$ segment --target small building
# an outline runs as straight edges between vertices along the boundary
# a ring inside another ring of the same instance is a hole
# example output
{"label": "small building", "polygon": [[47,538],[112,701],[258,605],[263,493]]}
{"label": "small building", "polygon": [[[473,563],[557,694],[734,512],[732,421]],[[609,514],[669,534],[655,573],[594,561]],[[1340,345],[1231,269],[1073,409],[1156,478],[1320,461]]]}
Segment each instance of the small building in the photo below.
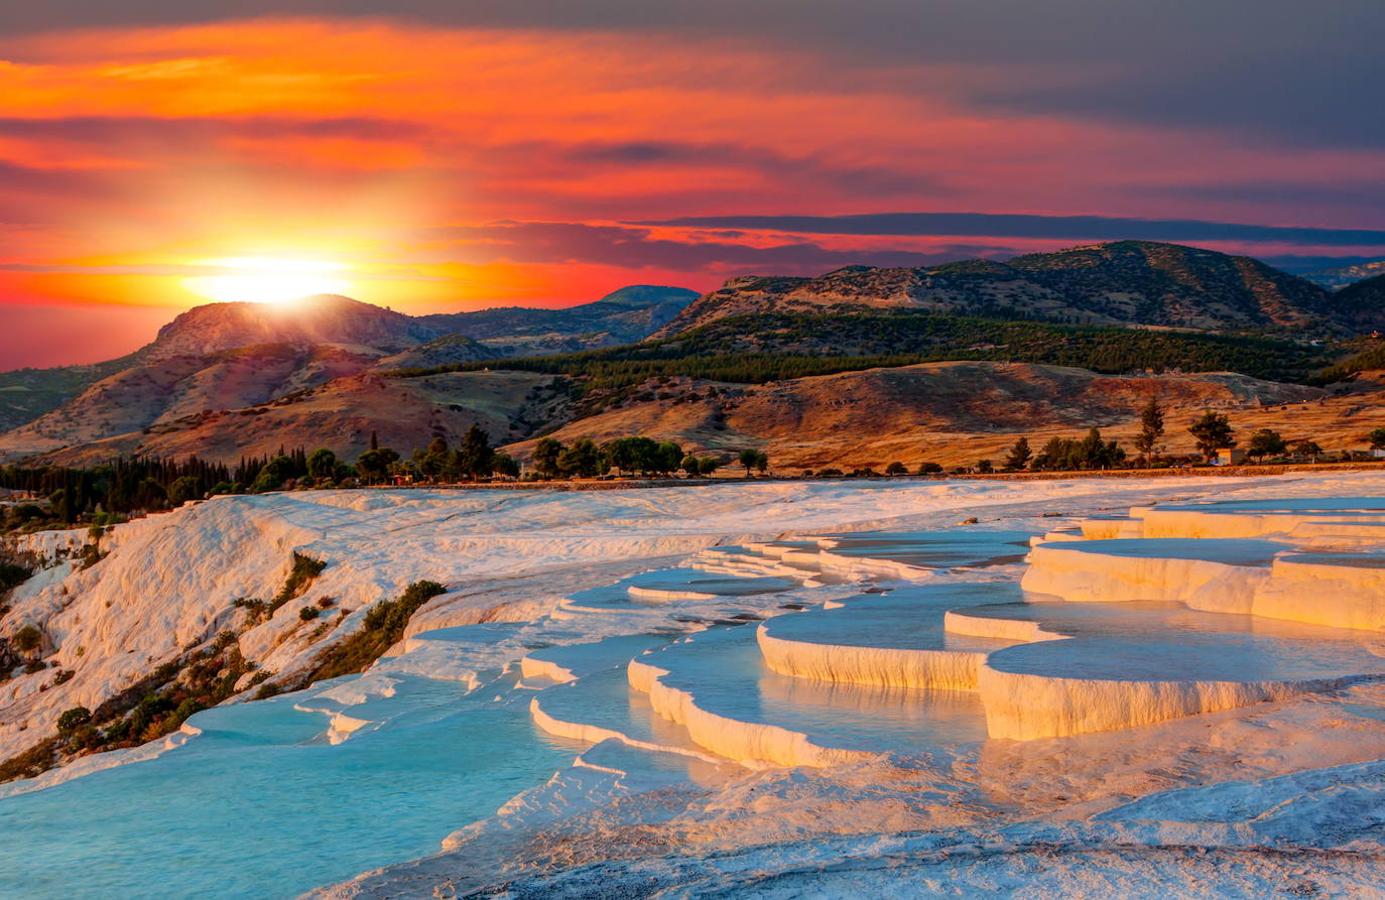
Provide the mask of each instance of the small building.
{"label": "small building", "polygon": [[1370,453],[1372,458],[1377,459],[1385,459],[1385,448],[1371,448]]}
{"label": "small building", "polygon": [[1246,458],[1246,454],[1245,450],[1236,448],[1223,448],[1218,450],[1217,455],[1213,461],[1213,465],[1221,466],[1236,465],[1240,465],[1244,463]]}

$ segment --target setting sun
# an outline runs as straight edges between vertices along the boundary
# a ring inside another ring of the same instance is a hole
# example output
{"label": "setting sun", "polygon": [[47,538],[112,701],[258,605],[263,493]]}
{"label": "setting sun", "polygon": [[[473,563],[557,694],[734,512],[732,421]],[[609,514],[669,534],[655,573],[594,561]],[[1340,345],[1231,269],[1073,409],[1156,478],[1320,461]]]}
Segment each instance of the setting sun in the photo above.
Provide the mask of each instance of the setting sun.
{"label": "setting sun", "polygon": [[276,304],[289,303],[309,295],[348,292],[350,284],[341,274],[347,267],[337,262],[259,257],[236,257],[208,261],[209,267],[219,270],[219,274],[192,277],[186,280],[185,285],[195,293],[217,301],[239,301]]}

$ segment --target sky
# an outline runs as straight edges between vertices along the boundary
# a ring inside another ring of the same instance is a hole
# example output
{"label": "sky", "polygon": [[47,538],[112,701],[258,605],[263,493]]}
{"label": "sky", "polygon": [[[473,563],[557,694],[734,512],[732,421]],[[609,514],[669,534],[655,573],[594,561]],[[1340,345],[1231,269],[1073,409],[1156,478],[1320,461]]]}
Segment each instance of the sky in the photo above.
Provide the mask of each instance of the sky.
{"label": "sky", "polygon": [[328,289],[408,312],[456,311],[498,305],[570,306],[634,282],[711,289],[735,274],[816,274],[846,264],[919,265],[974,256],[999,257],[1122,237],[1179,241],[1263,258],[1297,269],[1385,257],[1385,116],[1379,115],[1379,86],[1385,83],[1385,5],[1376,0],[853,0],[702,0],[698,2],[367,0],[51,0],[0,4],[0,369],[97,361],[136,349],[182,308],[219,299],[275,301],[299,291]]}

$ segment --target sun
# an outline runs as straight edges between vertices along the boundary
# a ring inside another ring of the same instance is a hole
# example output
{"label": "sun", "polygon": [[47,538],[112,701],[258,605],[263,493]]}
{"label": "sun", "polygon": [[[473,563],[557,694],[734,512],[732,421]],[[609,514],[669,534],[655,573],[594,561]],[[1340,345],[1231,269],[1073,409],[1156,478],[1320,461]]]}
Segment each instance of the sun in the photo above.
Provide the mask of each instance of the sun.
{"label": "sun", "polygon": [[271,304],[287,304],[311,295],[349,292],[350,284],[343,275],[346,266],[336,262],[268,257],[235,257],[210,260],[205,265],[218,273],[188,278],[184,282],[188,289],[212,300],[232,302],[253,302]]}

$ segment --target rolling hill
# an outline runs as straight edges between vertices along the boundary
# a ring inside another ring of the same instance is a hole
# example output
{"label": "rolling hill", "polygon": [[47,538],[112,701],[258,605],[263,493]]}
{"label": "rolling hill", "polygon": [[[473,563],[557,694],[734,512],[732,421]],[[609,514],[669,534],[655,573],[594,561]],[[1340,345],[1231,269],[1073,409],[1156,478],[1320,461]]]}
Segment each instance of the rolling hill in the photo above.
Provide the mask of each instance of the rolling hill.
{"label": "rolling hill", "polygon": [[[405,453],[439,436],[453,443],[474,423],[523,455],[530,440],[555,431],[561,437],[647,434],[714,451],[765,445],[784,466],[865,465],[993,451],[1022,430],[1039,437],[1094,426],[1126,428],[1139,405],[1157,392],[1178,416],[1209,406],[1243,411],[1323,405],[1313,433],[1348,444],[1361,429],[1381,425],[1380,383],[1356,374],[1371,367],[1378,341],[1357,337],[1381,318],[1385,279],[1371,279],[1334,294],[1253,260],[1169,244],[1118,242],[997,262],[973,261],[920,269],[849,267],[815,278],[739,278],[699,298],[683,289],[638,286],[565,310],[507,308],[413,317],[339,297],[321,297],[289,309],[218,303],[188,311],[164,328],[153,343],[120,363],[95,368],[77,395],[0,437],[0,461],[31,457],[85,464],[119,455],[198,456],[225,462],[287,446],[327,446],[349,460],[367,447],[371,433]],[[1357,382],[1325,392],[1304,384],[1350,351],[1358,362],[1340,371]]]}
{"label": "rolling hill", "polygon": [[160,330],[154,342],[124,358],[94,365],[0,373],[0,460],[125,437],[122,446],[137,442],[129,437],[192,416],[259,405],[351,375],[412,366],[432,366],[550,352],[587,349],[640,340],[670,319],[697,295],[682,288],[631,285],[592,303],[559,310],[513,308],[414,317],[340,296],[312,297],[288,306],[241,303],[212,303],[186,311]]}
{"label": "rolling hill", "polygon": [[1350,335],[1385,324],[1385,307],[1343,312],[1335,296],[1318,286],[1247,257],[1234,257],[1208,250],[1154,242],[1122,241],[1018,257],[1005,262],[974,260],[920,268],[845,267],[815,278],[749,276],[730,279],[719,289],[702,296],[656,335],[669,337],[730,316],[771,313],[829,313],[852,309],[906,310],[955,315],[1099,325],[1143,326],[1223,333],[1332,337]]}

